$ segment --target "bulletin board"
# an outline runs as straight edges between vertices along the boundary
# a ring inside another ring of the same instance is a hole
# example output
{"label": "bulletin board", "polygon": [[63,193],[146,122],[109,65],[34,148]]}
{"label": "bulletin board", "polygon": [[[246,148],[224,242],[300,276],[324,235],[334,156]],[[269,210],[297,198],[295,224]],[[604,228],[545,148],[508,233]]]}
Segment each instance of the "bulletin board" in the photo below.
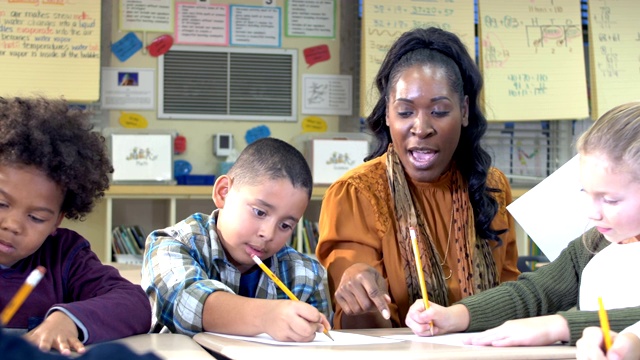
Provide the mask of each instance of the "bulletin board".
{"label": "bulletin board", "polygon": [[369,114],[378,98],[377,90],[373,88],[374,79],[385,56],[393,42],[403,33],[415,28],[438,27],[452,32],[459,36],[469,52],[472,58],[475,58],[475,47],[474,6],[473,1],[434,0],[427,2],[408,0],[363,0],[361,55],[361,78],[360,115],[365,117]]}
{"label": "bulletin board", "polygon": [[503,121],[529,121],[585,118],[589,116],[585,60],[584,56],[580,6],[579,2],[572,0],[514,0],[506,2],[498,2],[491,0],[478,0],[480,52],[480,64],[485,83],[484,92],[485,113],[488,120]]}
{"label": "bulletin board", "polygon": [[638,18],[640,17],[640,9],[636,0],[619,0],[615,1],[589,0],[589,44],[591,91],[591,115],[594,120],[612,108],[623,103],[640,100],[640,55]]}
{"label": "bulletin board", "polygon": [[3,1],[0,10],[0,24],[2,36],[0,43],[0,77],[2,84],[0,96],[32,96],[37,95],[57,98],[61,97],[74,102],[93,102],[99,100],[101,21],[101,0],[65,1],[48,1],[37,0],[26,2],[11,2]]}

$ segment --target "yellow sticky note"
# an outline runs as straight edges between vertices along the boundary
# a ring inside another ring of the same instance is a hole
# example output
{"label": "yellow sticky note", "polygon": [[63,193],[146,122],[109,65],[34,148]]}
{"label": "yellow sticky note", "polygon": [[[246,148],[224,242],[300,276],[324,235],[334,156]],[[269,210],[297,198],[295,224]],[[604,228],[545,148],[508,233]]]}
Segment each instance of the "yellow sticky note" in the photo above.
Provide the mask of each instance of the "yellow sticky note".
{"label": "yellow sticky note", "polygon": [[141,115],[136,113],[132,113],[122,112],[118,122],[125,128],[136,128],[140,129],[148,127],[148,122],[145,117]]}
{"label": "yellow sticky note", "polygon": [[322,118],[317,116],[310,116],[303,119],[302,124],[302,132],[327,132],[327,125],[326,121]]}

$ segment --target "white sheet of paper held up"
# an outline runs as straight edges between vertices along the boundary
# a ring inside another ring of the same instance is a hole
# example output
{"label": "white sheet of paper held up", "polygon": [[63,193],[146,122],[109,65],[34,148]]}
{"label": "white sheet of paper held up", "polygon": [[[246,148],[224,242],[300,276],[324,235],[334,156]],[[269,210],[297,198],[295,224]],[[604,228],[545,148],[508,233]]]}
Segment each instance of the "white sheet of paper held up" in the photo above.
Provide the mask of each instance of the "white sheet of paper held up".
{"label": "white sheet of paper held up", "polygon": [[542,251],[550,261],[554,260],[567,245],[571,241],[578,237],[593,226],[587,216],[586,196],[581,191],[582,187],[580,182],[579,155],[576,155],[561,167],[534,187],[521,196],[506,208],[518,223]]}

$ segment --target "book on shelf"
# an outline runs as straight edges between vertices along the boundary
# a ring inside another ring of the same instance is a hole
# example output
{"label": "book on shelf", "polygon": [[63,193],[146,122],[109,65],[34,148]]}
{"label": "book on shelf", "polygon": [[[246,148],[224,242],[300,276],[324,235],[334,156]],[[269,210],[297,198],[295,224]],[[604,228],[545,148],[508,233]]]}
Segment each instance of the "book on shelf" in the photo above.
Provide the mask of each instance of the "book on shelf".
{"label": "book on shelf", "polygon": [[113,228],[112,233],[113,237],[112,246],[114,260],[119,263],[142,263],[142,257],[144,250],[145,237],[142,228],[136,225],[130,226],[121,225]]}
{"label": "book on shelf", "polygon": [[307,239],[308,239],[308,243],[307,253],[315,253],[318,241],[317,240],[318,237],[317,224],[304,218],[303,223],[304,227]]}
{"label": "book on shelf", "polygon": [[302,253],[309,255],[310,254],[315,254],[315,250],[317,246],[318,238],[317,222],[314,222],[304,219],[296,225],[290,240],[287,244],[291,247]]}

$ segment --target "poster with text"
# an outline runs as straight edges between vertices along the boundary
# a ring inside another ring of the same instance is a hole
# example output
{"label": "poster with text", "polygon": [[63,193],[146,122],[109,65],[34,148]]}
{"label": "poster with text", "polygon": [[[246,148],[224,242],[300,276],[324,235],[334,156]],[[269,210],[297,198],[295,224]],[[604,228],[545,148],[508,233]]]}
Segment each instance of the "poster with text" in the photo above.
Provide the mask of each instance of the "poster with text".
{"label": "poster with text", "polygon": [[281,47],[281,7],[245,6],[231,6],[231,45],[256,46],[262,46]]}
{"label": "poster with text", "polygon": [[229,5],[217,5],[186,3],[178,3],[176,9],[176,26],[175,33],[176,43],[181,44],[224,46],[229,44],[228,32],[229,26]]}
{"label": "poster with text", "polygon": [[121,31],[139,31],[162,32],[172,32],[173,28],[172,20],[173,16],[173,0],[120,0],[119,15],[119,25]]}
{"label": "poster with text", "polygon": [[287,0],[286,11],[286,36],[293,37],[335,38],[335,34],[336,4],[335,0]]}

